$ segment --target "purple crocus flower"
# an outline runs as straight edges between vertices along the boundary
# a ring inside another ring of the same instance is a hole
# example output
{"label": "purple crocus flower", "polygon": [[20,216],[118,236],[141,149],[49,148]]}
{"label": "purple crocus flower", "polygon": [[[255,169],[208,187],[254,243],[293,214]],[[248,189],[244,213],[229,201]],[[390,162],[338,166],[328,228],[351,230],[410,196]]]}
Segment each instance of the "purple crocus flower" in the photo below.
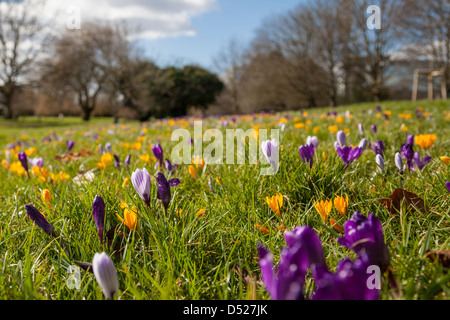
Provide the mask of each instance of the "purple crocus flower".
{"label": "purple crocus flower", "polygon": [[395,155],[394,159],[395,165],[400,173],[401,171],[402,173],[403,167],[403,163],[402,158],[399,152],[398,151]]}
{"label": "purple crocus flower", "polygon": [[261,145],[261,150],[265,157],[268,161],[272,168],[273,168],[274,172],[278,172],[279,154],[279,145],[277,140],[275,139],[271,139],[273,140],[267,140],[262,142]]}
{"label": "purple crocus flower", "polygon": [[171,200],[171,194],[170,187],[171,187],[179,185],[180,181],[179,179],[175,178],[168,180],[166,178],[161,172],[158,172],[157,175],[156,179],[159,184],[157,191],[157,198],[161,200],[163,204],[166,211]]}
{"label": "purple crocus flower", "polygon": [[367,139],[363,138],[363,140],[362,138],[358,145],[358,147],[362,149],[363,152],[366,148],[368,143]]}
{"label": "purple crocus flower", "polygon": [[308,163],[311,169],[313,164],[313,159],[315,151],[314,145],[312,144],[306,144],[308,145],[304,145],[300,146],[299,151],[300,154],[303,161],[303,162]]}
{"label": "purple crocus flower", "polygon": [[40,168],[42,168],[44,163],[44,161],[42,157],[37,157],[30,159],[30,163],[32,167],[37,166]]}
{"label": "purple crocus flower", "polygon": [[380,105],[378,105],[377,104],[376,109],[378,112],[382,112],[382,109]]}
{"label": "purple crocus flower", "polygon": [[26,154],[24,153],[26,152],[21,152],[19,153],[18,154],[18,158],[21,163],[22,166],[26,171],[28,174],[28,159]]}
{"label": "purple crocus flower", "polygon": [[384,150],[385,146],[383,141],[379,140],[373,143],[370,143],[369,145],[372,151],[373,151],[377,154],[383,155]]}
{"label": "purple crocus flower", "polygon": [[157,159],[159,162],[159,164],[162,168],[164,165],[164,161],[163,150],[160,144],[159,143],[157,144],[152,146],[152,151],[154,155]]}
{"label": "purple crocus flower", "polygon": [[137,169],[132,173],[131,180],[134,187],[138,194],[144,201],[147,206],[149,206],[150,202],[151,181],[151,177],[149,173],[146,168],[141,169],[143,170]]}
{"label": "purple crocus flower", "polygon": [[377,132],[377,128],[375,124],[374,124],[372,125],[371,126],[371,130],[375,135]]}
{"label": "purple crocus flower", "polygon": [[174,166],[166,157],[165,162],[165,166],[168,171],[171,172],[174,170]]}
{"label": "purple crocus flower", "polygon": [[406,160],[406,164],[409,171],[410,171],[414,170],[413,165],[414,152],[413,147],[414,139],[414,135],[408,135],[407,142],[401,145],[400,151],[403,158]]}
{"label": "purple crocus flower", "polygon": [[114,164],[116,168],[120,170],[120,161],[119,157],[115,154],[113,155],[114,159]]}
{"label": "purple crocus flower", "polygon": [[337,147],[337,152],[338,154],[341,158],[346,166],[347,166],[361,155],[362,151],[363,150],[359,147],[352,148],[351,146],[347,146],[342,148],[341,147]]}
{"label": "purple crocus flower", "polygon": [[362,124],[360,122],[358,125],[358,130],[360,135],[363,136],[364,136],[364,129]]}
{"label": "purple crocus flower", "polygon": [[105,204],[103,199],[98,195],[96,195],[94,199],[92,207],[93,209],[93,213],[94,221],[96,225],[98,232],[99,237],[100,239],[100,243],[104,242],[103,241],[104,222],[105,218]]}
{"label": "purple crocus flower", "polygon": [[37,209],[32,205],[25,205],[25,208],[28,216],[33,220],[35,224],[45,232],[50,235],[56,238],[56,235],[52,226],[40,212],[38,209]]}
{"label": "purple crocus flower", "polygon": [[325,262],[320,240],[313,230],[306,226],[297,228],[293,231],[286,233],[286,239],[288,247],[284,248],[281,253],[279,266],[274,271],[273,264],[273,255],[265,248],[258,245],[259,263],[262,279],[266,288],[273,300],[297,300],[304,299],[303,292],[303,285],[308,268],[312,265],[318,265],[323,266]]}
{"label": "purple crocus flower", "polygon": [[95,253],[93,258],[92,267],[92,271],[105,296],[109,300],[111,300],[115,297],[113,296],[118,294],[119,288],[119,283],[116,269],[112,261],[106,253],[102,252],[103,253]]}
{"label": "purple crocus flower", "polygon": [[129,166],[131,158],[131,154],[128,154],[125,159],[124,161],[125,167],[126,165],[127,170],[129,170]]}
{"label": "purple crocus flower", "polygon": [[70,150],[71,152],[71,150],[74,146],[75,142],[72,140],[67,140],[66,143],[68,153]]}
{"label": "purple crocus flower", "polygon": [[389,251],[385,243],[384,238],[383,231],[381,223],[375,215],[369,214],[367,218],[362,215],[358,210],[352,216],[350,220],[346,221],[344,225],[345,232],[345,236],[338,239],[338,243],[352,250],[359,255],[363,253],[367,254],[367,256],[371,265],[378,265],[383,273],[389,265],[390,255]]}
{"label": "purple crocus flower", "polygon": [[376,154],[375,159],[375,161],[381,170],[381,172],[383,172],[385,168],[385,165],[383,156],[380,154]]}
{"label": "purple crocus flower", "polygon": [[302,265],[302,268],[306,269],[309,266],[314,265],[318,265],[325,266],[326,264],[324,255],[320,239],[314,231],[310,227],[306,226],[297,226],[293,231],[287,230],[284,235],[285,240],[289,248],[294,247],[299,244],[303,245],[305,250],[307,251],[308,261],[308,265]]}
{"label": "purple crocus flower", "polygon": [[319,140],[318,140],[317,136],[308,136],[306,140],[306,143],[307,145],[311,144],[315,147],[313,148],[317,148],[319,144]]}
{"label": "purple crocus flower", "polygon": [[100,155],[102,155],[106,152],[105,151],[103,147],[101,143],[100,145],[99,143],[98,148]]}
{"label": "purple crocus flower", "polygon": [[450,182],[446,182],[445,184],[448,191],[450,192]]}
{"label": "purple crocus flower", "polygon": [[420,157],[419,151],[418,153],[417,151],[414,153],[413,160],[416,164],[419,169],[422,170],[426,164],[430,162],[431,161],[431,157],[429,156],[427,156],[422,159]]}
{"label": "purple crocus flower", "polygon": [[336,140],[338,144],[338,146],[342,148],[346,146],[346,137],[345,133],[341,130],[337,132],[336,136]]}
{"label": "purple crocus flower", "polygon": [[105,144],[105,149],[107,153],[111,153],[112,151],[112,147],[111,142],[110,144],[109,142]]}
{"label": "purple crocus flower", "polygon": [[414,145],[415,140],[415,136],[412,134],[407,134],[407,143],[413,145]]}
{"label": "purple crocus flower", "polygon": [[354,261],[347,258],[338,262],[336,273],[330,272],[326,267],[318,266],[312,266],[312,272],[316,285],[316,289],[312,296],[312,300],[377,300],[379,297],[379,290],[375,288],[370,288],[367,284],[370,274],[366,273],[371,263],[367,260],[367,255],[363,254]]}
{"label": "purple crocus flower", "polygon": [[419,108],[418,107],[415,111],[417,119],[419,119],[423,118],[423,115]]}

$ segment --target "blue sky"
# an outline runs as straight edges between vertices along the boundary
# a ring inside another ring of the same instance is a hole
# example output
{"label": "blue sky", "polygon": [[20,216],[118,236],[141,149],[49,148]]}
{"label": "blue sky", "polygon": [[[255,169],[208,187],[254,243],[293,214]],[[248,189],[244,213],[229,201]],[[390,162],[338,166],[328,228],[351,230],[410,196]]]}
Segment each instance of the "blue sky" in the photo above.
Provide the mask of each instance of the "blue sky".
{"label": "blue sky", "polygon": [[213,66],[213,59],[229,42],[233,38],[245,46],[253,39],[256,29],[262,25],[264,19],[272,15],[285,13],[305,0],[95,0],[46,0],[44,8],[37,8],[37,14],[42,18],[52,22],[54,32],[63,31],[67,28],[67,21],[73,21],[73,14],[79,15],[82,29],[84,22],[91,20],[104,20],[112,22],[125,21],[132,31],[131,40],[139,39],[143,53],[160,66],[171,65],[198,64],[210,70]]}
{"label": "blue sky", "polygon": [[295,7],[302,1],[298,0],[217,0],[218,7],[193,17],[192,16],[191,23],[196,35],[182,35],[164,37],[153,40],[147,40],[141,44],[145,47],[145,55],[154,60],[159,65],[178,63],[184,64],[195,63],[209,69],[213,69],[213,59],[224,46],[233,38],[244,45],[248,44],[254,38],[255,30],[261,26],[264,19],[269,17],[270,15],[284,13]]}

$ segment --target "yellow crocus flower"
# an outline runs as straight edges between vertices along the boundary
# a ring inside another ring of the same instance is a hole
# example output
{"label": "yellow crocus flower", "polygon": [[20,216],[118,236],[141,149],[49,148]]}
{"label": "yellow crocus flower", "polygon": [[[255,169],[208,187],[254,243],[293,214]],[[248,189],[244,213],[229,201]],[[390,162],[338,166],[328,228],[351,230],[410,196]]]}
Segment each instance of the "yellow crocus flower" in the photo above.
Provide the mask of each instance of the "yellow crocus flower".
{"label": "yellow crocus flower", "polygon": [[51,207],[50,200],[51,202],[51,194],[49,190],[47,189],[43,189],[41,193],[41,198],[44,204],[45,204],[49,207]]}
{"label": "yellow crocus flower", "polygon": [[126,177],[128,178],[125,178],[122,184],[122,188],[125,188],[128,184],[130,180],[130,178]]}
{"label": "yellow crocus flower", "polygon": [[281,193],[277,193],[277,194],[269,198],[270,197],[266,197],[266,201],[269,206],[276,215],[279,216],[280,214],[280,210],[282,206],[283,202],[283,197]]}
{"label": "yellow crocus flower", "polygon": [[446,156],[441,156],[440,158],[444,163],[449,164],[450,164],[450,157]]}
{"label": "yellow crocus flower", "polygon": [[337,133],[339,129],[337,125],[333,125],[328,128],[329,132],[333,133]]}
{"label": "yellow crocus flower", "polygon": [[188,170],[191,176],[195,179],[197,178],[197,173],[195,167],[193,165],[189,165]]}
{"label": "yellow crocus flower", "polygon": [[133,231],[135,228],[138,229],[137,210],[135,206],[132,206],[131,210],[130,210],[127,208],[124,209],[124,218],[123,218],[118,215],[117,216],[121,222],[123,222],[129,229]]}
{"label": "yellow crocus flower", "polygon": [[437,135],[435,134],[424,134],[416,136],[415,137],[415,144],[419,145],[421,148],[426,149],[427,149],[432,146],[435,141],[436,141]]}
{"label": "yellow crocus flower", "polygon": [[40,170],[39,166],[33,166],[31,169],[33,175],[38,176],[40,176]]}
{"label": "yellow crocus flower", "polygon": [[334,205],[337,210],[345,217],[346,214],[346,210],[348,206],[348,195],[346,195],[345,200],[343,197],[339,196],[335,197],[334,201]]}
{"label": "yellow crocus flower", "polygon": [[101,162],[106,163],[104,164],[111,163],[113,161],[113,157],[110,153],[106,153],[102,155],[100,161]]}
{"label": "yellow crocus flower", "polygon": [[203,169],[203,168],[205,164],[205,163],[204,159],[198,156],[198,157],[192,159],[193,164],[196,165],[197,168],[200,167]]}
{"label": "yellow crocus flower", "polygon": [[318,202],[314,205],[314,206],[322,218],[325,223],[328,219],[329,213],[331,212],[333,203],[329,200],[323,200]]}
{"label": "yellow crocus flower", "polygon": [[148,154],[142,154],[144,155],[140,155],[139,159],[140,157],[140,161],[141,160],[145,162],[149,162],[150,160],[150,155]]}
{"label": "yellow crocus flower", "polygon": [[99,162],[96,164],[97,168],[101,169],[101,170],[106,168],[106,164],[103,162]]}

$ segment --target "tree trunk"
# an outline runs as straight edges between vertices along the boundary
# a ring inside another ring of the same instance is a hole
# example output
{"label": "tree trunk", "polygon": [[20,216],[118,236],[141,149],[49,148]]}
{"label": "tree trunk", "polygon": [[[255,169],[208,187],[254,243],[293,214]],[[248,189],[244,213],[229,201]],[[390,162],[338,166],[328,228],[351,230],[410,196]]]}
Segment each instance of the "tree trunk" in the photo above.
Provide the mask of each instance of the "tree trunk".
{"label": "tree trunk", "polygon": [[83,121],[89,121],[90,119],[91,113],[93,109],[94,108],[91,108],[87,106],[86,106],[81,109],[83,109],[82,116]]}
{"label": "tree trunk", "polygon": [[5,102],[4,104],[6,108],[6,113],[4,117],[4,119],[13,119],[13,115],[12,100],[12,94],[4,94]]}

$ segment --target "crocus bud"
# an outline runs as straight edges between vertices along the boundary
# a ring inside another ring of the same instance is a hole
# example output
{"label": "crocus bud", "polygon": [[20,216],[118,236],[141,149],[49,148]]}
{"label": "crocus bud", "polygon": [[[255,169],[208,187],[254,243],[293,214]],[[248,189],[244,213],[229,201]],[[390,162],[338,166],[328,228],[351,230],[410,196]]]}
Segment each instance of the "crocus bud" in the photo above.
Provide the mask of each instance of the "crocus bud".
{"label": "crocus bud", "polygon": [[106,253],[102,252],[103,253],[95,253],[93,258],[92,267],[93,273],[105,296],[108,300],[112,300],[115,294],[118,295],[119,285],[118,278],[116,269],[112,261]]}
{"label": "crocus bud", "polygon": [[261,150],[275,172],[279,171],[278,170],[279,151],[279,147],[278,143],[276,139],[271,139],[273,140],[267,140],[262,142],[261,145]]}
{"label": "crocus bud", "polygon": [[449,193],[450,191],[450,182],[446,182],[445,184],[447,189],[448,189]]}
{"label": "crocus bud", "polygon": [[103,155],[105,152],[103,147],[101,143],[100,145],[99,143],[98,148],[100,155]]}
{"label": "crocus bud", "polygon": [[165,159],[165,166],[168,171],[171,172],[174,170],[174,165],[169,161],[171,160]]}
{"label": "crocus bud", "polygon": [[54,237],[56,237],[56,235],[51,225],[46,219],[40,212],[40,211],[33,206],[31,205],[25,205],[25,208],[28,216],[33,220],[35,224],[45,232],[50,235]]}
{"label": "crocus bud", "polygon": [[105,144],[105,149],[107,153],[111,153],[112,151],[112,147],[111,142],[110,144],[109,142]]}
{"label": "crocus bud", "polygon": [[44,162],[42,157],[36,157],[31,159],[30,158],[30,163],[32,167],[37,166],[42,169]]}
{"label": "crocus bud", "polygon": [[340,148],[339,144],[336,140],[334,143],[334,147],[336,151],[339,147]]}
{"label": "crocus bud", "polygon": [[315,136],[308,136],[306,142],[307,145],[311,144],[316,148],[318,147],[319,141],[317,137]]}
{"label": "crocus bud", "polygon": [[407,143],[411,145],[414,145],[415,140],[415,136],[412,134],[407,134]]}
{"label": "crocus bud", "polygon": [[68,140],[66,141],[67,151],[70,151],[74,146],[75,142],[72,140]]}
{"label": "crocus bud", "polygon": [[395,155],[394,159],[395,165],[397,168],[400,173],[403,169],[403,163],[402,158],[399,152],[398,151]]}
{"label": "crocus bud", "polygon": [[100,196],[96,195],[94,199],[92,207],[93,207],[93,214],[95,223],[97,228],[100,241],[102,244],[103,238],[104,223],[105,213],[105,205],[104,201]]}
{"label": "crocus bud", "polygon": [[364,136],[364,131],[363,126],[360,122],[358,125],[359,134],[362,136]]}
{"label": "crocus bud", "polygon": [[131,180],[133,185],[139,196],[143,199],[147,206],[149,206],[150,202],[151,181],[151,177],[149,173],[146,168],[141,169],[143,170],[137,169],[132,173]]}
{"label": "crocus bud", "polygon": [[163,150],[160,144],[155,144],[157,145],[152,146],[152,151],[154,155],[157,159],[159,162],[160,166],[163,166],[163,161],[164,157],[163,154]]}
{"label": "crocus bud", "polygon": [[366,148],[368,143],[367,139],[363,138],[360,142],[358,146],[358,147],[362,149],[363,152]]}
{"label": "crocus bud", "polygon": [[23,168],[28,172],[28,161],[27,156],[24,152],[21,152],[18,154],[18,158],[21,163]]}
{"label": "crocus bud", "polygon": [[130,163],[131,158],[131,154],[128,154],[125,159],[124,162],[124,163],[127,168],[127,171]]}
{"label": "crocus bud", "polygon": [[342,148],[346,146],[346,138],[345,133],[341,130],[340,129],[337,133],[336,138],[337,136],[337,141],[340,147]]}
{"label": "crocus bud", "polygon": [[376,134],[377,133],[377,129],[376,125],[371,125],[371,131]]}
{"label": "crocus bud", "polygon": [[119,157],[115,154],[113,155],[114,159],[114,164],[116,168],[120,170],[120,161]]}
{"label": "crocus bud", "polygon": [[378,165],[382,172],[383,170],[384,172],[385,166],[385,165],[383,157],[381,154],[376,154],[375,159],[375,161]]}
{"label": "crocus bud", "polygon": [[304,145],[300,146],[299,151],[301,157],[304,163],[309,163],[309,167],[312,168],[313,163],[313,159],[315,151],[315,149],[313,145],[311,144],[306,144],[308,145]]}

